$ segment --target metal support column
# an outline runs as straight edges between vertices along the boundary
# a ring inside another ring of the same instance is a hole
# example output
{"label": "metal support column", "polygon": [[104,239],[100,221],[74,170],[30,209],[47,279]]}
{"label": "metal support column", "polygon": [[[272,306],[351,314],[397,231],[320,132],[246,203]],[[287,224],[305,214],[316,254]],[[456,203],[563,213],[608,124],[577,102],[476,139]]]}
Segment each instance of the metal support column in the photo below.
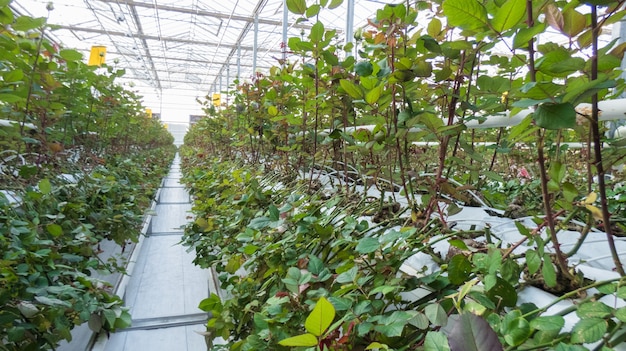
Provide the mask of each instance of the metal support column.
{"label": "metal support column", "polygon": [[226,70],[227,74],[226,79],[226,89],[225,93],[226,97],[226,105],[228,106],[229,91],[230,79],[230,66],[227,66]]}
{"label": "metal support column", "polygon": [[[355,0],[348,0],[347,3],[346,25],[345,38],[345,43],[346,45],[353,42],[354,36],[354,20],[355,4]],[[349,52],[348,55],[352,56],[352,52]]]}
{"label": "metal support column", "polygon": [[253,54],[253,75],[252,80],[256,79],[257,60],[258,48],[258,26],[259,22],[258,13],[255,13],[254,22],[254,33]]}
{"label": "metal support column", "polygon": [[237,53],[237,72],[236,79],[238,80],[240,79],[241,69],[241,46],[238,46]]}

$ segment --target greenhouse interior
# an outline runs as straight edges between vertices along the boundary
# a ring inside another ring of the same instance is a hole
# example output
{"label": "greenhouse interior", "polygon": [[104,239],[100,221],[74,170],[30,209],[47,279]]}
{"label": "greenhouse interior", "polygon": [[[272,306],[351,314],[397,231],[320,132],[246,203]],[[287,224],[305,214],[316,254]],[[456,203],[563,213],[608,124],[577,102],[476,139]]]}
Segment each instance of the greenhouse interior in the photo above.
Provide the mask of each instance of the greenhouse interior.
{"label": "greenhouse interior", "polygon": [[626,0],[0,0],[0,351],[270,350],[575,351],[626,351],[626,59]]}

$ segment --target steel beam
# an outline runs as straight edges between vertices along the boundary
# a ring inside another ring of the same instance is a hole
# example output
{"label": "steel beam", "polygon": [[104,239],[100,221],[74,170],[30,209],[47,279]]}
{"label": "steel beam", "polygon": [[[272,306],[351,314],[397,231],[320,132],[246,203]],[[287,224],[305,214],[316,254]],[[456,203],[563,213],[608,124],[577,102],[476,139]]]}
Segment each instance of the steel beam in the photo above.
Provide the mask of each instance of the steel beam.
{"label": "steel beam", "polygon": [[[159,40],[202,46],[211,47],[218,47],[218,44],[204,41],[185,39],[170,37],[159,37],[154,35],[129,33],[117,31],[110,31],[101,29],[62,25],[54,25],[56,28],[70,30],[76,32],[82,32],[100,34],[107,34],[112,36],[133,37],[140,39],[160,41]],[[240,44],[226,45],[222,44],[221,46],[233,49],[237,49]],[[253,47],[249,46],[241,46],[242,49],[247,50],[253,50]],[[269,52],[279,53],[283,52],[280,50],[271,50],[270,48]]]}
{"label": "steel beam", "polygon": [[[162,91],[161,82],[158,74],[153,60],[151,56],[150,48],[145,38],[140,38],[143,45],[146,56],[151,67],[152,75],[153,73],[158,89]],[[142,24],[138,14],[134,6],[130,6],[130,10],[137,28],[139,36],[143,37],[144,36]]]}
{"label": "steel beam", "polygon": [[[131,6],[149,8],[155,8],[159,10],[182,13],[228,20],[242,21],[250,23],[254,21],[254,16],[244,16],[231,14],[227,14],[218,12],[172,6],[158,4],[139,2],[132,0],[98,0],[99,2],[121,4]],[[278,21],[266,19],[259,19],[259,23],[264,24],[278,26],[282,25],[281,21]],[[310,25],[296,24],[292,27],[306,29],[311,29]]]}

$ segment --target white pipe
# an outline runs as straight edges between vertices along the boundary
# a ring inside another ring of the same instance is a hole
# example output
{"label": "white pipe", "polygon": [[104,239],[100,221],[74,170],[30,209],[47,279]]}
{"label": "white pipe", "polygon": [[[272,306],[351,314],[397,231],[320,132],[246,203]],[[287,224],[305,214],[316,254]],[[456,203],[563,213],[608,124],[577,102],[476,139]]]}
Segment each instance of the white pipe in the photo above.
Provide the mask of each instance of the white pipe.
{"label": "white pipe", "polygon": [[24,128],[31,130],[37,130],[37,128],[34,124],[30,123],[24,123],[17,121],[12,120],[0,119],[0,126],[3,127],[9,127],[23,125]]}
{"label": "white pipe", "polygon": [[[567,148],[578,149],[586,148],[587,144],[586,143],[574,142],[563,142],[558,145],[564,146],[562,145],[566,145],[569,147]],[[428,142],[412,142],[412,145],[427,147],[430,146],[438,146],[440,142],[436,141],[432,141]],[[476,146],[490,146],[497,145],[497,143],[493,142],[474,142],[473,145]],[[551,144],[556,146],[556,143]]]}
{"label": "white pipe", "polygon": [[[486,120],[482,123],[476,120],[469,121],[465,123],[468,129],[481,128],[497,128],[517,125],[527,116],[532,112],[532,109],[525,109],[516,114],[517,115],[510,116],[508,111],[505,115],[500,115],[486,116]],[[624,119],[626,118],[626,99],[617,99],[611,100],[600,101],[598,106],[600,111],[599,120],[604,121]],[[591,104],[583,103],[576,106],[576,111],[582,114],[591,115]]]}
{"label": "white pipe", "polygon": [[[503,113],[502,115],[492,115],[484,116],[485,120],[481,123],[475,120],[465,122],[465,126],[469,129],[480,129],[506,127],[514,126],[518,124],[533,111],[531,109],[525,109],[510,117],[510,112]],[[617,99],[613,100],[599,101],[599,107],[600,113],[599,120],[604,121],[626,119],[626,99]],[[345,127],[345,132],[350,133],[360,129],[364,129],[371,132],[377,125],[362,125],[360,126],[351,126]],[[576,107],[577,112],[588,115],[591,113],[591,104],[583,103]],[[328,136],[334,129],[326,129],[318,132],[319,136]],[[408,132],[420,132],[421,128],[412,127]],[[308,132],[299,132],[295,134],[300,137]]]}

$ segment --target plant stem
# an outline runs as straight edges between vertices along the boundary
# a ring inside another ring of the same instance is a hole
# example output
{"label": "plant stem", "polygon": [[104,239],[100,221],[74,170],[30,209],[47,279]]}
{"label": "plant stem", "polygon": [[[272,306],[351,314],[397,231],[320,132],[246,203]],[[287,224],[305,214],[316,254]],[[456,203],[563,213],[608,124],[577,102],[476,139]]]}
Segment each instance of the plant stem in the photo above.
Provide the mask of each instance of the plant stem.
{"label": "plant stem", "polygon": [[[560,302],[575,296],[584,291],[590,289],[620,281],[625,278],[621,277],[622,278],[617,278],[608,280],[598,281],[583,287],[570,291],[555,299],[545,306],[528,312],[521,316],[521,318],[526,318],[533,315],[547,311],[551,307],[559,303]],[[582,301],[578,301],[577,304],[554,315],[565,315],[577,309],[579,305],[587,301],[595,299],[595,297],[588,297]]]}
{"label": "plant stem", "polygon": [[[602,161],[602,148],[599,130],[599,120],[598,95],[597,93],[592,96],[592,118],[591,125],[594,148],[594,160],[598,182],[599,194],[601,203],[602,217],[607,240],[617,272],[622,276],[626,276],[626,273],[618,255],[613,236],[610,220],[610,214],[608,208],[608,203],[606,194],[605,173],[604,167]],[[597,9],[595,5],[591,5],[592,37],[592,62],[591,81],[597,80],[598,70],[598,42],[599,30],[597,18]]]}
{"label": "plant stem", "polygon": [[[568,270],[566,258],[562,253],[556,232],[556,227],[552,213],[551,202],[551,196],[548,187],[548,179],[546,169],[546,161],[544,151],[545,132],[541,128],[537,132],[537,143],[538,161],[544,210],[546,218],[549,233],[555,252],[557,264],[560,272],[569,280],[573,280],[574,276]],[[529,74],[532,82],[536,82],[536,73],[534,57],[534,38],[531,38],[528,43],[529,59]],[[528,27],[534,26],[533,9],[533,5],[532,0],[527,0],[527,21]]]}

